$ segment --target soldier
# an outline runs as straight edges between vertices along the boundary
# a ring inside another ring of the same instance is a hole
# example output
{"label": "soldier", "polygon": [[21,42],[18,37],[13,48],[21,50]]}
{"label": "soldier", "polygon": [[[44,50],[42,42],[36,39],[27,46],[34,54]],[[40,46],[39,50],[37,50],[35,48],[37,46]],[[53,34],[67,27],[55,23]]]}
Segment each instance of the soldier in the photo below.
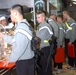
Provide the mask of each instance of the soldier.
{"label": "soldier", "polygon": [[[34,57],[33,59],[34,55],[34,52],[32,51],[30,46],[32,37],[30,37],[32,36],[32,32],[29,28],[30,25],[29,24],[26,19],[23,19],[23,7],[21,5],[17,4],[17,5],[12,6],[10,10],[10,16],[13,23],[14,21],[16,25],[14,33],[14,36],[12,36],[4,35],[0,33],[1,37],[3,37],[6,42],[12,45],[12,51],[10,55],[5,59],[4,64],[5,65],[6,65],[10,62],[16,62],[16,67],[17,75],[34,75]],[[29,37],[29,33],[31,36]]]}
{"label": "soldier", "polygon": [[[70,47],[73,43],[75,49],[75,53],[74,51],[75,55],[76,55],[76,23],[74,19],[71,18],[69,12],[67,11],[63,11],[63,18],[66,19],[65,23],[66,27],[65,32],[66,33],[65,38],[65,47],[67,51],[67,43]],[[74,62],[76,66],[76,56],[74,58],[73,56],[73,58],[68,56],[68,61],[69,67],[68,65],[67,69],[74,69]],[[68,54],[68,53],[67,52],[67,54]]]}
{"label": "soldier", "polygon": [[[57,23],[59,28],[59,34],[58,34],[58,39],[57,39],[57,48],[62,48],[64,44],[64,26],[65,24],[63,23],[63,19],[61,15],[59,15],[57,16]],[[59,60],[59,61],[55,61],[55,58],[57,58],[57,57],[54,58],[54,68],[57,73],[61,73],[62,72],[62,66],[63,66],[63,63],[64,61]],[[58,54],[58,60],[61,57],[61,59],[63,59],[64,60],[63,57],[64,57],[64,49],[63,49],[63,52],[60,50],[61,56],[59,56],[59,54]],[[56,54],[55,55],[58,53],[56,49]],[[58,66],[58,69],[57,69],[57,66]],[[60,61],[61,61],[61,62]]]}
{"label": "soldier", "polygon": [[44,11],[40,11],[36,13],[37,23],[38,21],[39,25],[37,29],[36,36],[40,38],[41,39],[40,50],[40,51],[42,54],[40,57],[38,64],[40,64],[41,68],[38,68],[37,73],[38,71],[38,75],[52,75],[52,62],[50,58],[48,66],[47,71],[46,70],[47,65],[48,57],[50,53],[50,45],[48,41],[49,41],[53,34],[51,26],[45,21],[46,17],[45,12]]}

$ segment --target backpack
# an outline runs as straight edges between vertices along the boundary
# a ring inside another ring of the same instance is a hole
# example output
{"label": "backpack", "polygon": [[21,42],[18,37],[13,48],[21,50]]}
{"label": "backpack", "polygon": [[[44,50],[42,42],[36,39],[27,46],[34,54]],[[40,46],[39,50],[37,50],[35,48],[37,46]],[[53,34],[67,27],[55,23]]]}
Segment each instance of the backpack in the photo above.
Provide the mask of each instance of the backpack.
{"label": "backpack", "polygon": [[[41,41],[40,38],[36,36],[36,35],[33,29],[30,25],[27,24],[26,22],[21,22],[21,23],[25,23],[28,26],[29,30],[31,30],[32,31],[32,34],[33,36],[32,36],[27,32],[27,34],[26,34],[26,31],[24,31],[24,33],[22,32],[21,33],[22,33],[29,38],[29,40],[31,40],[31,46],[30,46],[32,51],[34,51],[35,52],[36,50],[39,50],[40,42]],[[29,37],[31,37],[29,38]],[[28,34],[28,35],[27,34]],[[31,39],[30,39],[31,38]]]}

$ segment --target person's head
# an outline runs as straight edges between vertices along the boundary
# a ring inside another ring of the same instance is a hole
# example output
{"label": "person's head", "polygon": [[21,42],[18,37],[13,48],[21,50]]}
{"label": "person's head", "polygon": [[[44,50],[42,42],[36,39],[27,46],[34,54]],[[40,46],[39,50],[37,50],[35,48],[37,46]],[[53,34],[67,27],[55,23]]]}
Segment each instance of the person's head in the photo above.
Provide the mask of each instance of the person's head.
{"label": "person's head", "polygon": [[70,18],[70,13],[67,11],[63,11],[63,17],[65,20]]}
{"label": "person's head", "polygon": [[57,22],[62,23],[63,21],[63,16],[62,15],[58,15],[57,18]]}
{"label": "person's head", "polygon": [[55,21],[56,21],[56,17],[57,18],[55,14],[51,14],[50,17],[52,19]]}
{"label": "person's head", "polygon": [[46,14],[45,11],[38,11],[36,14],[37,22],[40,23],[44,22],[46,18]]}
{"label": "person's head", "polygon": [[4,26],[6,26],[7,22],[5,16],[1,16],[3,17],[0,17],[0,23]]}
{"label": "person's head", "polygon": [[13,22],[17,22],[22,20],[23,18],[23,7],[21,5],[17,4],[13,6],[12,6],[10,10],[10,17]]}

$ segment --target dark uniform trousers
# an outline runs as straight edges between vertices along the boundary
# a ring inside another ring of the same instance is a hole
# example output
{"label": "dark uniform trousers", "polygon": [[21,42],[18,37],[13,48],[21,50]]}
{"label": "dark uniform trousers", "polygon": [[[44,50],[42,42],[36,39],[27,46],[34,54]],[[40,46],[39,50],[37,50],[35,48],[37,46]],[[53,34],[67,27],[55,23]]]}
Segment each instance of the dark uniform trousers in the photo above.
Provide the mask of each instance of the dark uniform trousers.
{"label": "dark uniform trousers", "polygon": [[54,67],[55,69],[58,65],[58,69],[62,69],[62,67],[63,63],[58,63],[54,62]]}
{"label": "dark uniform trousers", "polygon": [[67,54],[67,44],[68,44],[70,40],[69,39],[65,39],[65,45],[66,55],[68,58],[68,64],[73,67],[74,67],[74,64],[76,67],[76,39],[73,43],[75,51],[75,58],[69,57]]}
{"label": "dark uniform trousers", "polygon": [[16,69],[17,75],[34,75],[34,58],[30,59],[24,60],[21,60],[17,61],[16,64]]}
{"label": "dark uniform trousers", "polygon": [[49,62],[48,67],[46,72],[47,60],[50,53],[50,47],[48,46],[49,47],[45,47],[40,50],[41,53],[40,58],[39,58],[37,63],[40,65],[40,68],[37,68],[37,74],[40,75],[52,75],[52,60],[50,58]]}

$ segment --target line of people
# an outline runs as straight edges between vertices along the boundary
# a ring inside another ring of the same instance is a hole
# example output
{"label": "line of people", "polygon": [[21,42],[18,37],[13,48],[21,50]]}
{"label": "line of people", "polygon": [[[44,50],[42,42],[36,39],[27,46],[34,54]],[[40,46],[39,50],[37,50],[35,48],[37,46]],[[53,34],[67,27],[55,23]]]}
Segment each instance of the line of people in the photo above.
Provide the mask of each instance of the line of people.
{"label": "line of people", "polygon": [[[64,26],[65,28],[63,21],[62,16],[58,16],[56,17],[55,15],[51,15],[49,19],[48,20],[47,22],[46,20],[46,16],[45,14],[44,16],[45,12],[38,12],[37,17],[37,22],[41,24],[39,25],[37,30],[39,31],[36,33],[40,33],[36,35],[42,40],[42,42],[40,46],[41,46],[40,49],[41,47],[40,52],[44,54],[43,55],[42,54],[38,60],[38,64],[42,67],[40,68],[38,68],[37,71],[38,75],[52,75],[53,73],[52,66],[52,62],[50,58],[50,62],[47,70],[46,72],[46,67],[48,63],[46,62],[48,62],[48,58],[50,53],[50,47],[49,42],[45,43],[44,40],[47,39],[45,40],[50,40],[50,38],[51,38],[49,33],[47,32],[49,32],[48,28],[49,30],[51,26],[51,32],[54,34],[51,34],[55,36],[54,49],[53,47],[54,51],[53,56],[54,63],[54,67],[55,69],[58,65],[58,70],[59,68],[58,72],[60,72],[62,68],[63,62],[65,60],[63,60],[60,62],[55,62],[55,60],[56,48],[62,48],[64,45]],[[47,26],[48,23],[50,27]],[[48,47],[47,45],[48,43]]]}
{"label": "line of people", "polygon": [[[38,36],[42,41],[47,38],[48,34],[49,33],[46,33],[50,31],[45,32],[47,29],[48,31],[47,27],[50,28],[50,27],[47,26],[47,23],[51,26],[53,34],[55,37],[56,38],[54,44],[54,50],[53,59],[54,65],[54,69],[52,69],[53,66],[51,62],[52,62],[50,58],[50,64],[48,64],[52,66],[49,66],[47,71],[46,73],[46,69],[45,71],[46,67],[48,59],[48,58],[50,51],[50,49],[46,48],[49,46],[45,46],[48,44],[44,45],[42,42],[40,46],[41,46],[40,49],[41,47],[40,51],[44,54],[40,56],[39,60],[38,62],[40,66],[41,64],[41,68],[37,70],[38,74],[39,75],[43,75],[41,74],[46,75],[52,75],[54,70],[55,71],[57,72],[55,73],[61,73],[63,68],[63,63],[66,59],[67,57],[68,61],[68,66],[64,69],[69,70],[75,69],[76,65],[76,45],[75,47],[76,43],[76,34],[75,36],[76,28],[76,24],[75,20],[71,17],[70,16],[69,12],[67,11],[63,11],[62,15],[57,15],[57,16],[53,14],[51,15],[50,16],[46,22],[46,16],[47,15],[43,15],[43,13],[45,14],[45,12],[44,12],[40,13],[40,11],[37,15],[37,22],[41,24],[37,27],[39,28],[37,29],[39,34],[37,34]],[[70,50],[67,48],[72,46],[73,44],[73,49],[71,49]],[[44,16],[45,18],[43,18]],[[49,38],[51,38],[50,36]],[[71,50],[71,52],[69,51]],[[72,56],[71,54],[72,52]]]}
{"label": "line of people", "polygon": [[[54,49],[55,49],[55,52],[53,56],[53,60],[54,60],[54,70],[57,70],[57,73],[61,72],[62,69],[63,61],[64,61],[64,53],[63,52],[64,52],[64,49],[62,49],[64,47],[64,31],[66,31],[64,29],[65,24],[63,23],[63,18],[62,18],[62,15],[58,15],[58,16],[52,15],[50,16],[51,19],[53,20],[54,23],[56,24],[53,24],[52,22],[49,22],[49,24],[51,24],[52,26],[55,26],[54,31],[55,31],[55,37],[56,37],[56,40],[54,46],[56,47]],[[60,48],[60,52],[58,52]],[[57,66],[58,66],[58,70],[57,70]],[[59,56],[58,58],[57,56]],[[52,19],[51,16],[52,16]],[[53,17],[55,17],[53,18]],[[56,18],[54,19],[54,18]],[[56,29],[55,28],[56,28]],[[58,50],[57,49],[58,49]],[[61,53],[62,52],[62,53]],[[58,60],[59,59],[59,60]]]}
{"label": "line of people", "polygon": [[[56,37],[57,38],[54,47],[55,45],[55,50],[56,50],[53,57],[54,63],[54,71],[56,71],[58,73],[62,72],[62,69],[63,63],[66,59],[67,57],[68,61],[68,66],[65,68],[70,70],[75,68],[76,66],[76,33],[75,35],[76,31],[76,22],[70,15],[68,11],[63,11],[62,15],[57,15],[59,16],[53,15],[50,16],[48,21],[50,25],[52,25],[53,28],[55,33],[54,34]],[[71,52],[69,54],[68,46],[72,46],[73,43],[74,47],[73,52],[71,48]],[[59,51],[60,49],[60,53]],[[71,54],[72,52],[72,56]],[[58,66],[58,70],[57,68]],[[62,48],[64,49],[61,49]]]}
{"label": "line of people", "polygon": [[[46,15],[45,11],[38,11],[36,14],[37,21],[39,24],[36,31],[36,36],[40,38],[41,39],[40,43],[40,47],[39,50],[40,54],[38,58],[37,63],[39,65],[39,69],[38,67],[36,68],[37,72],[37,75],[53,75],[53,70],[57,70],[57,73],[60,73],[62,70],[63,63],[65,59],[66,56],[68,58],[68,62],[69,66],[68,65],[67,69],[70,69],[74,67],[75,66],[76,66],[76,51],[74,52],[75,56],[75,57],[70,57],[68,56],[68,52],[67,45],[71,46],[73,43],[74,47],[74,51],[76,48],[75,44],[76,42],[76,34],[75,36],[76,28],[76,22],[72,19],[67,11],[63,11],[63,16],[59,15],[55,16],[57,15],[50,15],[50,16],[46,22]],[[4,38],[4,42],[5,41],[10,44],[12,45],[12,50],[11,54],[7,57],[6,57],[4,61],[4,65],[8,65],[9,62],[16,62],[16,70],[18,75],[34,75],[34,64],[35,66],[34,61],[35,59],[34,58],[35,54],[34,53],[31,49],[31,41],[33,36],[32,32],[33,32],[30,28],[29,29],[30,25],[27,21],[27,20],[23,18],[23,7],[21,5],[17,4],[13,6],[12,6],[10,10],[10,15],[12,22],[16,23],[15,24],[14,36],[13,34],[13,36],[9,36],[5,34],[0,33],[0,38]],[[54,50],[53,56],[52,56],[54,63],[54,69],[52,69],[53,66],[52,61],[53,60],[49,59],[49,63],[46,62],[48,62],[48,58],[50,54],[51,44],[50,46],[49,40],[51,43],[51,39],[53,35],[55,37],[53,50]],[[57,68],[58,65],[58,70]]]}

